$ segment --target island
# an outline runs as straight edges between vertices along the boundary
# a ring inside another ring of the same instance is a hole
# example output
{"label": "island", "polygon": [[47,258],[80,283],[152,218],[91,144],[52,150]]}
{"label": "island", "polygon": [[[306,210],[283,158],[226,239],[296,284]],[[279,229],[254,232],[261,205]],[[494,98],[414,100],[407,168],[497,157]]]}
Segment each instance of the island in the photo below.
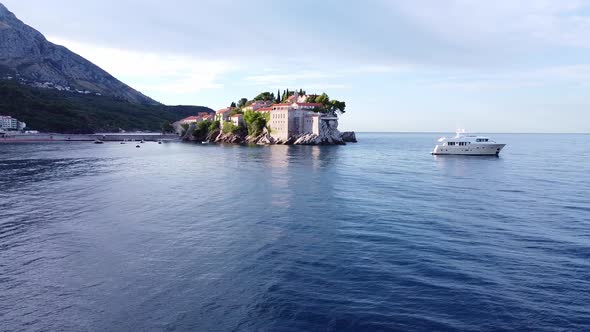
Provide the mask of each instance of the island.
{"label": "island", "polygon": [[176,132],[185,141],[270,145],[276,144],[289,145],[344,145],[348,142],[357,143],[355,132],[339,132],[338,127],[339,115],[345,114],[346,102],[330,99],[326,93],[318,94],[307,94],[304,89],[291,91],[286,90],[281,94],[280,90],[276,94],[269,92],[262,92],[251,100],[242,97],[237,103],[233,101],[229,107],[218,110],[213,114],[204,112],[183,119],[171,124],[167,130]]}

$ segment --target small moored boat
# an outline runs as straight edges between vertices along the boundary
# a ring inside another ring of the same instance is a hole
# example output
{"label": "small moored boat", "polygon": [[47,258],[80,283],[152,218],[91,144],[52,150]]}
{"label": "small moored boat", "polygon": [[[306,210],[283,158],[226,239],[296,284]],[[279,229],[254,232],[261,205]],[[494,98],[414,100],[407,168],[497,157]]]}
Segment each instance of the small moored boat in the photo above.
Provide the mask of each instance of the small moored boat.
{"label": "small moored boat", "polygon": [[95,139],[94,142],[94,144],[104,144],[104,142],[103,141],[99,139]]}

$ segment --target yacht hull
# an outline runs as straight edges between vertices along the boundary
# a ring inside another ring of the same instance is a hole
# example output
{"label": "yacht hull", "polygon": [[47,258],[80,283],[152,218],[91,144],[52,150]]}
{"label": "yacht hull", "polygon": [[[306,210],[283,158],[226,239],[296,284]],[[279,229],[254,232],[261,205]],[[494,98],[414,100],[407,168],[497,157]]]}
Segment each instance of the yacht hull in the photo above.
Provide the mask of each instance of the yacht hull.
{"label": "yacht hull", "polygon": [[431,155],[458,155],[481,156],[488,156],[499,155],[501,151],[505,146],[507,144],[471,144],[467,146],[445,146],[437,145],[433,151]]}

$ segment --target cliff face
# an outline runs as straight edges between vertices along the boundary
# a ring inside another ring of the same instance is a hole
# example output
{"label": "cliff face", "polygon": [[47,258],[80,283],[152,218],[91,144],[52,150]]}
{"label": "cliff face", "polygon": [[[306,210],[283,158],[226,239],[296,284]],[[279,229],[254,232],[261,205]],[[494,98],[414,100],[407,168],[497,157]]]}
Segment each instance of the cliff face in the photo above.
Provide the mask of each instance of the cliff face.
{"label": "cliff face", "polygon": [[158,104],[157,102],[126,85],[92,63],[62,46],[56,45],[48,41],[41,33],[22,22],[0,2],[0,75],[17,77],[32,82],[44,83],[48,82],[53,84],[110,96],[134,103],[143,104]]}

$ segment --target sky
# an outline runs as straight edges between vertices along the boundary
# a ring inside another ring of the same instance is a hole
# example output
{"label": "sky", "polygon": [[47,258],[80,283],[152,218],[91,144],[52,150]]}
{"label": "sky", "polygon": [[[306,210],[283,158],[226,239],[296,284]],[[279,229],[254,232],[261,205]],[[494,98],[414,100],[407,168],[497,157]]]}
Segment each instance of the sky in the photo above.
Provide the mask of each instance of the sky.
{"label": "sky", "polygon": [[318,1],[226,0],[103,0],[99,1],[41,0],[0,0],[23,21],[43,33],[50,41],[65,46],[100,66],[122,81],[166,105],[205,105],[217,110],[243,97],[252,98],[260,92],[302,88],[308,92],[325,92],[333,98],[347,102],[347,113],[341,117],[340,129],[362,131],[431,132],[454,132],[458,127],[474,132],[590,132],[590,0],[470,0],[367,0],[363,1],[329,0]]}

